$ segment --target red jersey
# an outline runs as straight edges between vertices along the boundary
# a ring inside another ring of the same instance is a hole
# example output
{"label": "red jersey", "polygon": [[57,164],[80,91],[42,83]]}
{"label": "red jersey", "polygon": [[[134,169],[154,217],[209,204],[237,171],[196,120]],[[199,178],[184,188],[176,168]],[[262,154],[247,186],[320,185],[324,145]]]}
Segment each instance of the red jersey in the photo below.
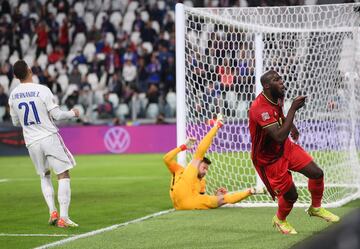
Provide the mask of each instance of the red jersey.
{"label": "red jersey", "polygon": [[281,126],[285,118],[283,112],[282,107],[282,103],[275,103],[269,99],[262,92],[253,102],[249,110],[249,127],[251,136],[252,146],[252,160],[255,166],[258,167],[266,166],[275,162],[283,155],[284,149],[284,145],[289,141],[289,137],[282,143],[277,142],[268,134],[265,128],[272,125],[276,125]]}

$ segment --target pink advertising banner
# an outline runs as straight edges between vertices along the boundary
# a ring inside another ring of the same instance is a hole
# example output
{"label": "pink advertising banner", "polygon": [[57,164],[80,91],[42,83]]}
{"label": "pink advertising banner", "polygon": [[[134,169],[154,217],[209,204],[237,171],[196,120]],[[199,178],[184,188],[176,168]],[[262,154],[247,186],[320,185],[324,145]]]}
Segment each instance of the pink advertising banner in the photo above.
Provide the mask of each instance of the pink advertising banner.
{"label": "pink advertising banner", "polygon": [[176,125],[145,125],[143,126],[92,126],[64,127],[60,128],[60,133],[68,149],[74,154],[93,154],[122,153],[126,154],[147,153],[163,153],[168,151],[176,146]]}

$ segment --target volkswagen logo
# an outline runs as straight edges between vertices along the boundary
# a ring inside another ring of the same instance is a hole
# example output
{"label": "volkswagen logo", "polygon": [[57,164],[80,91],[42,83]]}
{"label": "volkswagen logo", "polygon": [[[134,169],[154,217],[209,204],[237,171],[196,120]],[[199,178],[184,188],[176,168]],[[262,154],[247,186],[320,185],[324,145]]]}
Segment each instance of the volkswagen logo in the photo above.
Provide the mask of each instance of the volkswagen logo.
{"label": "volkswagen logo", "polygon": [[105,133],[104,138],[104,143],[107,150],[113,153],[122,153],[126,151],[130,145],[131,141],[131,139],[129,133],[124,129],[119,127],[115,127],[110,129]]}

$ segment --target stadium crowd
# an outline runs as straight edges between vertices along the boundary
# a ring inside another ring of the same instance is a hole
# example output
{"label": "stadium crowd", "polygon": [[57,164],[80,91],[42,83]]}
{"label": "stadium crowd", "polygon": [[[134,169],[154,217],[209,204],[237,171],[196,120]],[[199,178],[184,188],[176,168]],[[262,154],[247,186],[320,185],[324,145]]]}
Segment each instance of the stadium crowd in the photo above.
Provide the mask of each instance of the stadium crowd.
{"label": "stadium crowd", "polygon": [[[140,1],[124,0],[119,1],[103,0],[96,1],[90,0],[77,1],[71,0],[59,0],[51,1],[41,0],[31,1],[17,0],[19,1],[0,0],[0,122],[8,120],[7,96],[19,81],[13,77],[12,66],[17,59],[22,58],[30,65],[34,75],[34,82],[47,85],[57,98],[57,103],[64,109],[79,108],[84,123],[101,123],[110,122],[120,125],[128,120],[148,119],[160,123],[167,118],[174,118],[176,110],[175,79],[175,1]],[[204,0],[200,1],[185,1],[185,5],[214,7],[294,5],[316,3],[316,1],[294,0],[217,0],[219,1]]]}

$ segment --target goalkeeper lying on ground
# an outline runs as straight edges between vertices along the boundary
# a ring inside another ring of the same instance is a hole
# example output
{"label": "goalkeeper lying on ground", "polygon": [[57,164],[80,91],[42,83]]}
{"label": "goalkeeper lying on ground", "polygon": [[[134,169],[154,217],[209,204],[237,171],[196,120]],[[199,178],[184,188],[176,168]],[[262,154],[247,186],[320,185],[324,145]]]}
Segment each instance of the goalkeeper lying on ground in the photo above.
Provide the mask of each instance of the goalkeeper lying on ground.
{"label": "goalkeeper lying on ground", "polygon": [[225,204],[232,204],[242,200],[253,194],[264,193],[264,188],[259,189],[253,188],[248,189],[242,192],[237,192],[229,194],[225,188],[221,188],[217,190],[216,195],[206,195],[205,192],[206,183],[204,178],[206,174],[211,161],[204,156],[218,130],[222,125],[222,118],[219,114],[214,126],[203,139],[200,143],[194,155],[192,160],[186,168],[178,164],[175,160],[176,155],[180,152],[191,148],[196,140],[193,138],[186,139],[186,143],[168,152],[163,158],[164,162],[172,174],[172,178],[170,186],[170,197],[176,210],[210,209],[219,207]]}

